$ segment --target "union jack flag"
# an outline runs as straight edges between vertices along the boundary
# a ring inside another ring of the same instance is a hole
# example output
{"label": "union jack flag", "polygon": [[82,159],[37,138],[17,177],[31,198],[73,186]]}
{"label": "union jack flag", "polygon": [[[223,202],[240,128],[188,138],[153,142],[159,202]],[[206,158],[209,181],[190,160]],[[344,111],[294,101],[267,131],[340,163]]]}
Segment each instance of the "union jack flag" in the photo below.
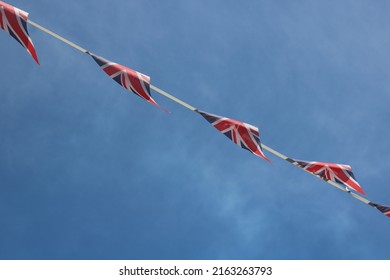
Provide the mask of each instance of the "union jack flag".
{"label": "union jack flag", "polygon": [[313,162],[294,160],[294,164],[311,173],[327,181],[332,181],[336,183],[341,184],[358,192],[364,195],[365,193],[359,184],[356,180],[352,172],[352,168],[348,165],[330,163],[320,162]]}
{"label": "union jack flag", "polygon": [[390,217],[390,207],[388,206],[384,206],[376,204],[373,204],[371,205],[375,207],[385,215],[388,217]]}
{"label": "union jack flag", "polygon": [[165,111],[167,111],[159,106],[154,100],[151,95],[150,90],[150,77],[129,68],[121,65],[117,63],[112,62],[102,57],[93,54],[88,52],[88,53],[102,69],[105,73],[126,89],[132,92],[137,95],[143,99]]}
{"label": "union jack flag", "polygon": [[31,39],[27,30],[28,13],[10,5],[0,1],[0,27],[8,33],[22,45],[30,54],[38,65],[39,63],[35,49]]}
{"label": "union jack flag", "polygon": [[247,150],[256,155],[270,162],[270,161],[264,154],[262,150],[259,135],[259,129],[256,127],[246,123],[224,117],[204,112],[205,111],[195,110],[218,130],[230,139],[236,144],[242,148]]}
{"label": "union jack flag", "polygon": [[390,208],[389,206],[385,206],[381,205],[371,202],[370,202],[367,204],[373,207],[374,207],[380,211],[386,216],[390,218]]}

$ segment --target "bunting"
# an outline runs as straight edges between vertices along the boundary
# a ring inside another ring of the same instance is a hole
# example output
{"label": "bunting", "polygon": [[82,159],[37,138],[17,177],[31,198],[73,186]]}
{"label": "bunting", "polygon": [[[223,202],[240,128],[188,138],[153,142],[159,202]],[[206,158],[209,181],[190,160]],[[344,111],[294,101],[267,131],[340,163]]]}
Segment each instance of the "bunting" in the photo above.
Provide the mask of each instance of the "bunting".
{"label": "bunting", "polygon": [[29,20],[26,12],[0,1],[0,27],[7,32],[19,42],[22,46],[26,48],[35,61],[39,64],[35,49],[27,31],[27,22],[52,36],[60,40],[78,50],[89,55],[102,69],[105,73],[126,89],[137,95],[141,98],[165,111],[152,97],[150,90],[151,88],[175,102],[199,114],[219,131],[229,138],[232,142],[255,155],[264,159],[270,161],[263,152],[263,148],[276,156],[285,160],[338,188],[358,200],[377,209],[386,216],[390,218],[390,207],[374,203],[359,195],[349,190],[352,190],[365,196],[365,193],[360,185],[356,180],[351,167],[348,165],[322,162],[295,160],[284,155],[261,143],[260,138],[259,129],[252,125],[236,120],[216,115],[202,111],[158,88],[150,84],[150,77],[127,67],[110,61],[102,57],[95,55],[83,48],[53,32]]}

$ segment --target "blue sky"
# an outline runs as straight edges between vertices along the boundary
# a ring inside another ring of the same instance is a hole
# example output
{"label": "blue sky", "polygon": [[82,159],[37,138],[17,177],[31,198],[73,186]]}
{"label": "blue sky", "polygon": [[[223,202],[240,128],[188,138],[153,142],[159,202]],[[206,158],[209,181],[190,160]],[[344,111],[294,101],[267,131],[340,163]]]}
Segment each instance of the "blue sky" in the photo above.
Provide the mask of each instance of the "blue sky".
{"label": "blue sky", "polygon": [[[390,246],[387,233],[390,229],[390,221],[378,212],[270,154],[271,164],[235,146],[199,116],[153,92],[155,101],[172,112],[167,114],[124,90],[102,72],[92,59],[29,25],[29,30],[42,64],[38,66],[18,43],[4,32],[0,32],[1,67],[0,120],[0,259],[390,259]],[[228,1],[224,0],[62,1],[14,1],[9,3],[30,13],[30,19],[60,34],[92,52],[151,76],[153,84],[205,111],[244,121],[259,127],[262,141],[267,145],[293,158],[350,164],[370,200],[390,205],[389,164],[390,78],[390,22],[388,1]]]}

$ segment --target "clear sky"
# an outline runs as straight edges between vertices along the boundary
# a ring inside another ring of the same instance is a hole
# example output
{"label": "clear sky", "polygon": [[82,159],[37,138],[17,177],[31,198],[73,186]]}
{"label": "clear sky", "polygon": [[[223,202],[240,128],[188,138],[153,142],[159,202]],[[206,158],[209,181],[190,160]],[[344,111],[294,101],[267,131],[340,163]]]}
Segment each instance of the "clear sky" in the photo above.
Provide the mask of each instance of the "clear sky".
{"label": "clear sky", "polygon": [[[271,164],[236,146],[199,116],[153,91],[153,98],[172,113],[167,114],[123,89],[103,73],[92,59],[33,27],[28,27],[42,65],[37,65],[21,46],[5,32],[0,31],[0,136],[0,259],[390,259],[390,220],[374,209],[268,153]],[[30,13],[30,19],[60,34],[92,52],[151,76],[152,83],[202,110],[247,122],[259,127],[263,143],[293,158],[349,164],[370,200],[390,206],[389,122],[390,118],[390,2],[385,0],[314,1],[152,0],[104,1],[14,0],[10,3]]]}

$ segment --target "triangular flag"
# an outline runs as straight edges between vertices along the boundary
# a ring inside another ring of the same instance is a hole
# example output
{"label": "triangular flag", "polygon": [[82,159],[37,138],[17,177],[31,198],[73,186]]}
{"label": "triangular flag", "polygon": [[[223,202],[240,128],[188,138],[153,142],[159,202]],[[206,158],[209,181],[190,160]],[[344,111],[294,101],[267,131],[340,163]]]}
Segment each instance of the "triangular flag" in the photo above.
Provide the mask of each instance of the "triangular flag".
{"label": "triangular flag", "polygon": [[385,216],[390,217],[390,208],[389,206],[385,206],[377,204],[371,202],[370,205],[376,208],[385,215]]}
{"label": "triangular flag", "polygon": [[236,144],[242,148],[247,150],[256,155],[270,162],[270,161],[264,154],[262,150],[259,135],[259,129],[252,125],[239,121],[216,115],[204,112],[205,111],[195,110],[202,116],[211,124],[218,130],[230,139]]}
{"label": "triangular flag", "polygon": [[325,180],[332,181],[336,183],[341,184],[358,192],[365,195],[364,191],[356,180],[352,172],[352,168],[348,165],[322,162],[317,162],[313,161],[313,162],[298,160],[293,160],[294,164],[311,173]]}
{"label": "triangular flag", "polygon": [[150,77],[134,70],[124,66],[117,63],[112,62],[102,57],[93,54],[88,52],[88,53],[102,69],[105,73],[113,79],[119,84],[126,89],[132,92],[137,95],[143,99],[165,111],[167,111],[159,106],[152,97],[150,91]]}
{"label": "triangular flag", "polygon": [[31,39],[28,32],[27,27],[28,13],[10,5],[0,1],[0,27],[8,33],[24,47],[30,54],[38,65],[39,63],[35,49]]}

